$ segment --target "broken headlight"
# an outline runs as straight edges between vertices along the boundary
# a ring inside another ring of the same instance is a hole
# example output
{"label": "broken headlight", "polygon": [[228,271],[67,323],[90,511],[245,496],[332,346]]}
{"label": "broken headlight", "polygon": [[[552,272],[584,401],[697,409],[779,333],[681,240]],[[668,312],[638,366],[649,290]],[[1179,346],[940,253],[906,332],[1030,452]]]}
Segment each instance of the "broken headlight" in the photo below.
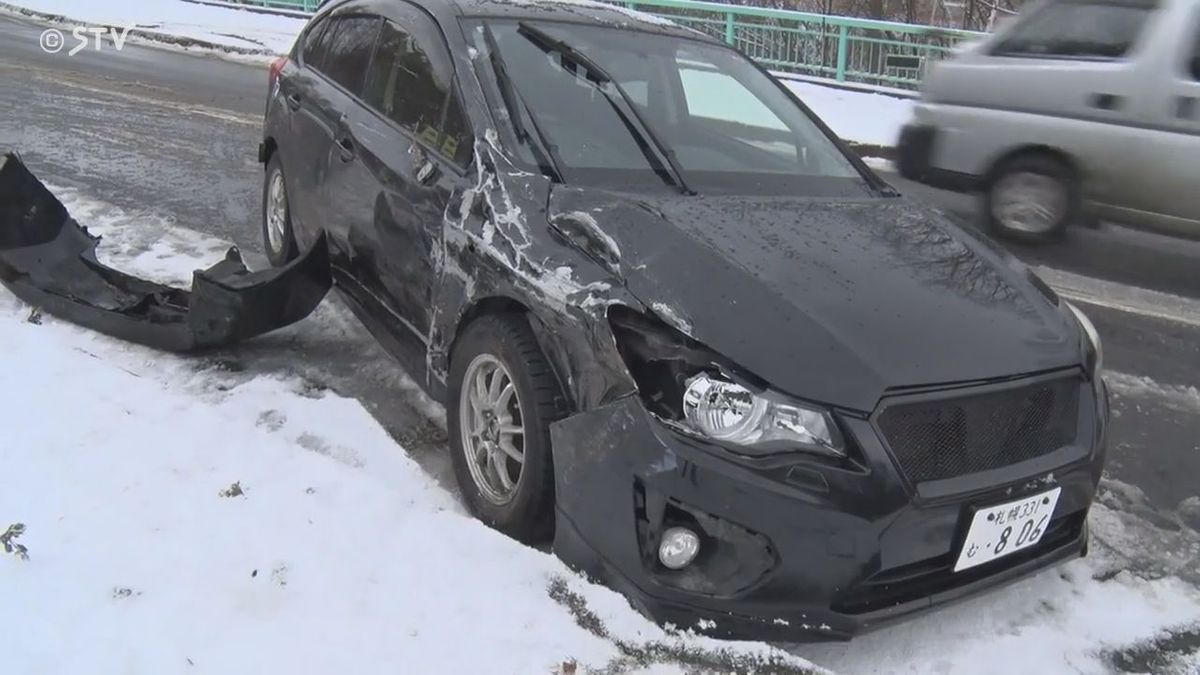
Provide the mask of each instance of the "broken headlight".
{"label": "broken headlight", "polygon": [[798,451],[807,451],[834,457],[845,457],[845,442],[831,413],[771,390],[762,382],[677,330],[654,318],[616,305],[608,313],[619,350],[648,410],[681,431],[719,443],[739,454],[757,456]]}
{"label": "broken headlight", "polygon": [[842,440],[829,413],[816,410],[788,401],[778,400],[773,395],[756,393],[743,386],[703,372],[689,379],[683,394],[684,418],[691,427],[711,439],[743,446],[768,448],[778,444],[798,444],[804,448],[840,457],[844,455]]}

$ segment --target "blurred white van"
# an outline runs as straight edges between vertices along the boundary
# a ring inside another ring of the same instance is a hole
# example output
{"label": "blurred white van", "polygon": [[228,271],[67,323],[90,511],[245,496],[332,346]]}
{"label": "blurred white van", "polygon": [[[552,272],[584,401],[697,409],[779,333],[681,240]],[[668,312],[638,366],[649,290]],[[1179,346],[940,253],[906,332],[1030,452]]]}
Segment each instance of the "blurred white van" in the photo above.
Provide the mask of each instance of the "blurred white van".
{"label": "blurred white van", "polygon": [[1200,236],[1200,0],[1050,0],[1029,7],[1019,18],[935,67],[928,76],[912,122],[902,130],[898,162],[901,175],[934,185],[983,191],[986,216],[998,233],[1029,241],[1057,238],[1082,214],[1187,236]]}

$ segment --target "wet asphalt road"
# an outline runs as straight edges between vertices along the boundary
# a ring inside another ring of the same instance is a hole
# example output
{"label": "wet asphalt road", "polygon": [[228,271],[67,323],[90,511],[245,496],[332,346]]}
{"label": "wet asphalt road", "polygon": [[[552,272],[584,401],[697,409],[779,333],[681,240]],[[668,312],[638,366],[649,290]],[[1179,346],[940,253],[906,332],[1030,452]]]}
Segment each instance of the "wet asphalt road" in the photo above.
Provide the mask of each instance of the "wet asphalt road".
{"label": "wet asphalt road", "polygon": [[[17,148],[38,175],[57,186],[71,186],[128,211],[172,219],[176,224],[234,242],[248,252],[261,253],[259,213],[262,172],[255,160],[267,82],[266,67],[130,44],[122,51],[86,52],[75,57],[43,54],[38,44],[41,25],[0,16],[0,149]],[[1187,387],[1200,387],[1200,312],[1188,308],[1165,313],[1135,304],[1118,309],[1085,304],[1105,339],[1107,366],[1114,374],[1114,417],[1108,478],[1141,487],[1153,508],[1147,519],[1167,528],[1177,527],[1173,512],[1181,500],[1200,494],[1200,395]],[[254,342],[224,356],[228,368],[299,374],[314,383],[360,399],[393,434],[436,475],[445,480],[444,433],[429,401],[411,391],[412,385],[357,324],[343,321],[336,330],[299,327]],[[1026,261],[1092,279],[1140,287],[1200,300],[1200,242],[1184,242],[1107,226],[1073,233],[1065,242],[1044,248],[1017,247],[1014,252]],[[935,204],[969,224],[975,222],[973,199],[914,185],[890,176],[909,197]]]}

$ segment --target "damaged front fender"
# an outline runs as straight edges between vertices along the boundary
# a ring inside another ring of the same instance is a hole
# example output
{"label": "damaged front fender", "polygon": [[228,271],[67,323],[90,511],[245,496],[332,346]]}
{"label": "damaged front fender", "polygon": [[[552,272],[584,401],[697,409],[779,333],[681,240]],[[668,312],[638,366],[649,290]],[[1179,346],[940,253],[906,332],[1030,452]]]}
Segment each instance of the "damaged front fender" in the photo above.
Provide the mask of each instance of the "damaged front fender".
{"label": "damaged front fender", "polygon": [[255,272],[248,271],[235,247],[230,249],[224,260],[207,269],[195,272],[190,292],[137,278],[100,264],[95,254],[99,241],[71,218],[63,204],[12,154],[0,158],[0,281],[21,300],[57,317],[118,338],[168,351],[185,352],[221,346],[261,335],[304,319],[317,307],[332,285],[327,245],[323,234],[312,248],[285,268]]}

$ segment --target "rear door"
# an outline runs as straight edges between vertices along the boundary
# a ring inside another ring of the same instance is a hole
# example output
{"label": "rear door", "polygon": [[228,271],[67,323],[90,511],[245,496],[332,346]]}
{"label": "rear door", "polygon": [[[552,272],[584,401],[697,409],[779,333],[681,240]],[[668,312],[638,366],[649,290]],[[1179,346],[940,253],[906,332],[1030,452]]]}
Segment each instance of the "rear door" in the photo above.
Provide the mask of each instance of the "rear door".
{"label": "rear door", "polygon": [[466,167],[473,152],[473,140],[468,119],[463,113],[449,50],[435,22],[421,10],[404,2],[389,6],[362,96],[371,113],[355,125],[356,133],[366,140],[359,149],[359,160],[374,180],[370,200],[361,204],[350,235],[358,247],[372,253],[363,257],[357,273],[407,330],[418,346],[427,346],[436,276],[433,262],[441,246],[443,220],[451,193],[466,183]]}
{"label": "rear door", "polygon": [[300,66],[293,76],[281,78],[277,97],[287,109],[287,135],[276,139],[286,180],[294,227],[299,234],[306,235],[321,229],[314,212],[317,202],[314,198],[320,183],[318,168],[324,161],[330,136],[321,106],[317,104],[322,87],[319,70],[327,52],[331,21],[326,17],[309,26],[302,38],[298,56]]}
{"label": "rear door", "polygon": [[334,266],[353,272],[358,265],[359,247],[351,235],[364,203],[370,204],[374,190],[373,180],[360,155],[364,146],[373,140],[362,135],[359,130],[367,113],[361,100],[364,83],[383,20],[378,16],[355,12],[352,8],[334,16],[329,30],[328,49],[320,68],[322,83],[316,104],[325,136],[319,140],[319,157],[316,171],[319,181],[314,192],[315,203],[313,210],[329,237]]}

